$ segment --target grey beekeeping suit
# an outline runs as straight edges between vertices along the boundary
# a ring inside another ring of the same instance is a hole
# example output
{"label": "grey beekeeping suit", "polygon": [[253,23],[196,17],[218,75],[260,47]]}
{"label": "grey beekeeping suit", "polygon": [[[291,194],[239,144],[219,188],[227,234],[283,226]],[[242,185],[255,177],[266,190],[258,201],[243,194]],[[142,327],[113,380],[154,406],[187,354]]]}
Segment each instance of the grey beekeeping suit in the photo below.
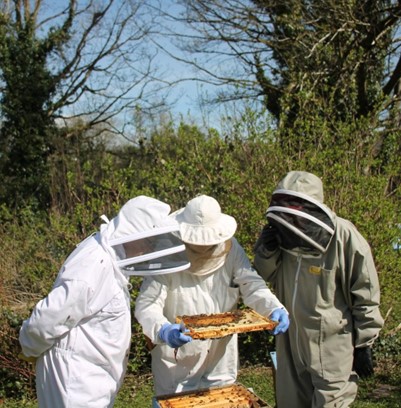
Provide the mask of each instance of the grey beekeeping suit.
{"label": "grey beekeeping suit", "polygon": [[316,176],[306,172],[294,171],[288,173],[273,192],[272,199],[266,215],[270,225],[274,226],[279,245],[275,248],[264,245],[260,237],[255,247],[255,266],[260,275],[272,284],[277,296],[290,313],[291,324],[289,330],[276,338],[278,368],[276,375],[276,395],[278,408],[348,407],[356,397],[358,376],[353,370],[353,359],[354,349],[372,346],[384,323],[379,310],[380,294],[378,277],[369,245],[351,222],[337,216],[323,204],[323,188],[321,180]]}

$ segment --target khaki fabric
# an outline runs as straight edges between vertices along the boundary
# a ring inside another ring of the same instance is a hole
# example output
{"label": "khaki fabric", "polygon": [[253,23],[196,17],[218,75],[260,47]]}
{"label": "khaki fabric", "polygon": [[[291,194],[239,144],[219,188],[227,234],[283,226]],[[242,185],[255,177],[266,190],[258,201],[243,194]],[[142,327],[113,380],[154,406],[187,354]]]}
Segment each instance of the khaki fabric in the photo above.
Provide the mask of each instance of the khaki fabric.
{"label": "khaki fabric", "polygon": [[[290,345],[290,337],[281,335],[276,338],[278,367],[276,373],[276,394],[277,408],[342,408],[349,407],[351,403],[355,400],[357,393],[357,375],[353,372],[341,379],[326,379],[310,367],[303,366],[296,358],[292,359],[287,356]],[[337,363],[336,366],[342,365]]]}
{"label": "khaki fabric", "polygon": [[[270,252],[260,246],[256,250],[254,263],[259,274],[272,284],[275,294],[288,310],[291,324],[288,331],[276,339],[278,369],[276,385],[278,408],[347,407],[354,400],[357,391],[356,376],[352,369],[354,347],[371,346],[383,325],[383,320],[379,311],[380,297],[378,277],[369,245],[351,222],[332,214],[332,218],[335,226],[335,232],[325,253],[303,253],[299,249],[287,250],[280,249]],[[308,182],[293,187],[308,195]],[[323,192],[317,192],[313,186],[313,195],[323,197]],[[291,189],[290,182],[281,182],[287,189]],[[291,174],[291,179],[298,180],[298,178]]]}
{"label": "khaki fabric", "polygon": [[323,203],[324,199],[323,190],[323,185],[321,179],[314,175],[310,173],[301,171],[290,171],[280,182],[277,186],[277,190],[282,190],[282,189],[295,191],[307,194],[312,198],[322,203]]}

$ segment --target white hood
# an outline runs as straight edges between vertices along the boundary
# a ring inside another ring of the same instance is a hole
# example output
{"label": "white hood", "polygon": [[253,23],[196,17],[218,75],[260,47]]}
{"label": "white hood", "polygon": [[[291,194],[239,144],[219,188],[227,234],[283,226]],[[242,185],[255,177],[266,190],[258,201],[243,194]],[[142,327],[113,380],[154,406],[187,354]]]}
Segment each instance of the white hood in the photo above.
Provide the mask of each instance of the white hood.
{"label": "white hood", "polygon": [[[111,256],[117,269],[124,274],[124,279],[128,275],[152,275],[160,273],[170,273],[189,268],[189,263],[185,254],[185,246],[177,236],[179,229],[178,223],[169,217],[170,209],[169,205],[153,198],[140,196],[130,200],[122,207],[117,216],[108,223],[102,225],[100,233],[102,246]],[[152,239],[154,244],[148,247],[148,252],[141,252],[131,256],[126,250],[127,246],[137,247]]]}

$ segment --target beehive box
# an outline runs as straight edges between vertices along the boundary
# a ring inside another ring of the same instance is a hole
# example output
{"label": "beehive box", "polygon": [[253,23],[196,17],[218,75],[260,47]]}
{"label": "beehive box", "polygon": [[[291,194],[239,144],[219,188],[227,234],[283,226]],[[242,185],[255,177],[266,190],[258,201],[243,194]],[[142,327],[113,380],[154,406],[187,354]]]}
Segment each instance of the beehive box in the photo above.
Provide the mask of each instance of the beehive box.
{"label": "beehive box", "polygon": [[251,391],[240,384],[235,384],[227,386],[221,387],[216,387],[189,392],[178,393],[176,394],[155,397],[154,408],[193,408],[197,407],[202,408],[270,408],[272,407],[262,400]]}
{"label": "beehive box", "polygon": [[242,310],[218,314],[212,314],[208,315],[204,314],[188,316],[185,315],[176,317],[176,323],[183,323],[189,331],[187,334],[194,339],[206,339],[219,338],[236,333],[240,333],[264,330],[272,330],[278,323],[259,314],[250,308]]}

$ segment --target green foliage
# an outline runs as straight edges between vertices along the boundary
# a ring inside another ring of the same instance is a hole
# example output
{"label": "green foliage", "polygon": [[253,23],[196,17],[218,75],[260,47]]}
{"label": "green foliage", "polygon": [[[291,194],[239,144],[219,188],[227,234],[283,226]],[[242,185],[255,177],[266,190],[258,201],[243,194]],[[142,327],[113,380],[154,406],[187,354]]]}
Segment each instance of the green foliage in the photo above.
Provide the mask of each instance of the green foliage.
{"label": "green foliage", "polygon": [[15,20],[12,13],[2,13],[2,18],[0,24],[0,76],[4,85],[0,102],[3,118],[0,149],[2,153],[0,163],[0,169],[3,179],[0,197],[11,206],[19,207],[24,203],[36,203],[41,208],[46,208],[49,202],[48,158],[53,149],[52,138],[54,132],[54,123],[50,113],[49,105],[59,80],[56,75],[52,75],[47,65],[47,58],[58,42],[48,38],[42,39],[36,36],[35,29],[35,13],[21,12],[22,4],[16,5]]}
{"label": "green foliage", "polygon": [[375,344],[374,348],[376,360],[387,361],[387,366],[393,366],[401,363],[401,332],[397,331],[380,337]]}
{"label": "green foliage", "polygon": [[258,365],[271,366],[271,361],[270,352],[275,350],[275,343],[274,336],[263,331],[250,332],[252,333],[241,334],[238,336],[239,352],[241,367],[245,367]]}
{"label": "green foliage", "polygon": [[[138,374],[150,371],[151,358],[150,351],[151,344],[147,342],[141,327],[134,317],[132,319],[132,329],[131,348],[128,366],[128,371],[134,374]],[[142,280],[140,277],[131,277],[130,281],[131,287],[130,294],[131,292],[131,306],[132,316],[134,316],[135,304]]]}
{"label": "green foliage", "polygon": [[[26,299],[36,295],[45,293],[50,286],[48,270],[52,262],[47,251],[50,242],[46,240],[47,236],[40,234],[44,226],[37,223],[36,225],[37,229],[32,228],[32,224],[21,225],[9,223],[10,224],[3,225],[1,238],[3,246],[8,256],[1,261],[1,269],[8,272],[2,276],[5,287],[16,289],[5,294],[3,301],[7,303],[12,300]],[[29,229],[25,227],[29,225]]]}
{"label": "green foliage", "polygon": [[152,379],[150,375],[142,376],[137,376],[135,377],[130,375],[126,377],[123,387],[121,391],[118,395],[115,404],[114,408],[118,408],[135,407],[139,408],[150,407],[152,406],[152,399],[154,395],[153,387],[153,383]]}
{"label": "green foliage", "polygon": [[35,396],[34,387],[34,372],[31,364],[18,360],[19,347],[18,346],[18,334],[22,321],[21,316],[12,309],[0,306],[0,342],[1,346],[0,361],[0,402],[4,399],[25,397],[31,399]]}
{"label": "green foliage", "polygon": [[[8,344],[7,354],[13,364],[6,366],[0,364],[2,380],[9,385],[8,375],[14,376],[14,385],[7,395],[24,395],[32,391],[32,382],[21,382],[15,369],[20,363],[15,359],[18,352],[17,334],[12,329],[12,321],[20,322],[27,317],[35,303],[49,291],[61,264],[77,243],[99,228],[101,213],[113,218],[121,205],[134,196],[144,194],[166,201],[174,211],[198,194],[212,194],[220,203],[223,211],[234,216],[238,223],[236,236],[252,259],[252,247],[265,221],[264,213],[269,203],[270,195],[279,180],[290,170],[305,170],[313,172],[322,177],[325,188],[326,203],[339,215],[352,221],[371,244],[375,258],[382,290],[382,312],[386,319],[385,327],[377,345],[377,360],[388,362],[391,355],[392,378],[384,378],[383,382],[390,383],[399,376],[400,360],[395,351],[400,341],[390,335],[401,321],[401,307],[394,294],[401,290],[401,252],[393,250],[392,243],[398,236],[400,190],[393,184],[395,169],[400,168],[400,157],[393,157],[385,163],[368,155],[376,138],[367,136],[369,125],[365,122],[338,126],[334,144],[330,142],[331,132],[323,120],[300,124],[299,132],[293,132],[294,141],[299,137],[297,154],[287,154],[288,150],[280,144],[280,130],[251,123],[262,118],[250,112],[221,138],[215,131],[205,132],[195,126],[182,123],[176,128],[169,124],[160,127],[136,146],[121,146],[109,152],[103,146],[86,144],[70,144],[64,157],[54,158],[52,192],[53,208],[43,214],[28,206],[20,210],[17,219],[6,205],[1,207],[0,241],[6,255],[0,261],[0,293],[3,317],[1,321],[2,344]],[[269,364],[269,351],[274,348],[273,337],[264,332],[240,336],[240,352],[242,365]],[[137,376],[150,371],[150,356],[145,339],[137,322],[133,321],[132,340],[128,374]],[[131,281],[132,311],[141,281],[134,277]],[[301,136],[311,132],[321,135],[320,144],[310,144]],[[350,141],[354,138],[364,142],[351,148]],[[2,345],[0,356],[6,351]],[[138,395],[135,388],[130,395]]]}
{"label": "green foliage", "polygon": [[240,371],[238,378],[238,382],[248,388],[251,388],[256,395],[264,401],[274,407],[275,403],[274,380],[272,367],[268,367],[265,365],[255,365],[252,367],[246,368]]}

